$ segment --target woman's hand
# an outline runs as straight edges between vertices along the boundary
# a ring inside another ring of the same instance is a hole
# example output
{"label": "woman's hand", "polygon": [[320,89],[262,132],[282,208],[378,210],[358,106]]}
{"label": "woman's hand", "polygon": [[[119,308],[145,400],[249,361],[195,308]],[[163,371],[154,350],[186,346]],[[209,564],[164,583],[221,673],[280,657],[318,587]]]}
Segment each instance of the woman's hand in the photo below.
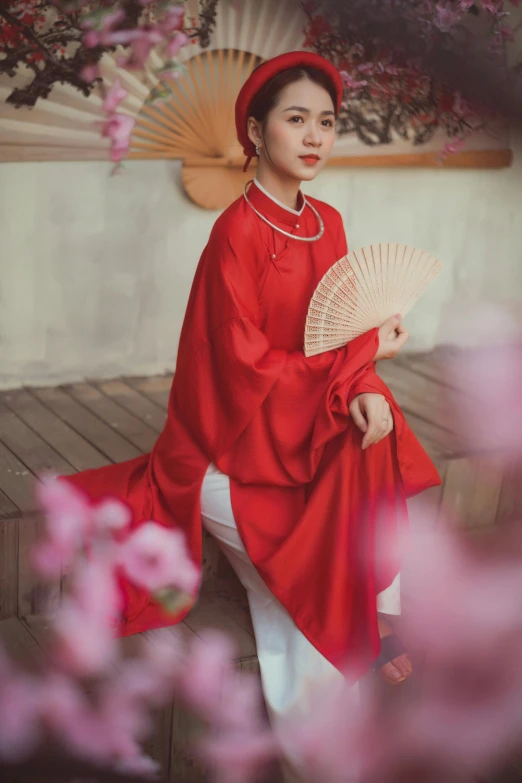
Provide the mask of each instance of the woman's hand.
{"label": "woman's hand", "polygon": [[369,446],[378,442],[388,435],[393,429],[394,424],[393,417],[390,406],[383,395],[374,393],[363,393],[356,396],[351,403],[349,407],[349,411],[355,424],[364,434],[362,445],[363,450]]}
{"label": "woman's hand", "polygon": [[396,315],[387,320],[381,327],[378,332],[379,338],[379,346],[377,352],[374,357],[374,361],[385,359],[390,359],[395,357],[407,341],[409,337],[409,332],[401,325],[401,315]]}

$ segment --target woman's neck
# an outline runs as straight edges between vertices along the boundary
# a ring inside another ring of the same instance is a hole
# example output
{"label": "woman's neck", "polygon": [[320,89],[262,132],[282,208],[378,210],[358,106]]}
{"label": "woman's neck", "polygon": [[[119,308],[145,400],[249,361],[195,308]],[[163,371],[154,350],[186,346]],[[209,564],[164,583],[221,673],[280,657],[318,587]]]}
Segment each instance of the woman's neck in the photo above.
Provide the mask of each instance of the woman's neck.
{"label": "woman's neck", "polygon": [[262,166],[258,166],[256,174],[256,179],[268,193],[290,209],[295,210],[299,209],[298,200],[298,196],[301,182],[290,178],[284,179],[280,176]]}

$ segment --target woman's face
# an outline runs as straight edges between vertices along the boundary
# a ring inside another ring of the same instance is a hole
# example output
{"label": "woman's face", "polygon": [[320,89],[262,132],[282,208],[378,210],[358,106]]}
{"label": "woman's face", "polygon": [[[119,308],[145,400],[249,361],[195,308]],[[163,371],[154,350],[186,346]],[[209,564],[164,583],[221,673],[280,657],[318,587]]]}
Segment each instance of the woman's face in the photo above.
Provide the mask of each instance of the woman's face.
{"label": "woman's face", "polygon": [[267,165],[276,172],[288,178],[300,181],[312,181],[326,164],[335,140],[335,112],[331,97],[324,88],[306,78],[304,78],[287,86],[281,91],[277,103],[267,116],[264,129],[260,128],[259,123],[250,123],[250,130],[261,144],[260,165]]}

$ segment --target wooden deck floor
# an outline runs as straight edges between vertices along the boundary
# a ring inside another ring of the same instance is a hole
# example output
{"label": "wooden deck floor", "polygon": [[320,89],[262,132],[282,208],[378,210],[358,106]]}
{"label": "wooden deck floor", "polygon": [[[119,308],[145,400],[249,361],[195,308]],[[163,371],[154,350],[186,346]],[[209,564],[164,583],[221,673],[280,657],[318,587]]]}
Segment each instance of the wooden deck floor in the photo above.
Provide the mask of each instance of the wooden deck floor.
{"label": "wooden deck floor", "polygon": [[[137,457],[151,449],[165,421],[171,376],[160,376],[85,382],[52,388],[29,388],[0,392],[0,636],[18,658],[46,653],[45,611],[60,599],[60,586],[50,592],[35,580],[27,566],[27,554],[39,532],[41,521],[35,507],[34,491],[35,477],[49,471],[64,475]],[[443,487],[430,491],[430,513],[436,522],[445,507],[450,507],[465,525],[482,527],[522,513],[520,470],[507,470],[503,455],[474,452],[453,429],[448,409],[453,395],[467,394],[466,390],[449,387],[444,369],[444,356],[438,353],[426,356],[412,356],[382,364],[382,374],[403,409],[415,433],[435,461],[443,479]],[[163,636],[178,646],[211,625],[229,631],[239,649],[238,667],[255,672],[257,665],[253,633],[244,593],[208,541],[204,565],[207,577],[200,601],[180,626],[144,634],[148,644]],[[188,781],[204,780],[179,740],[190,728],[185,718],[172,708],[161,715],[149,750],[173,776]]]}

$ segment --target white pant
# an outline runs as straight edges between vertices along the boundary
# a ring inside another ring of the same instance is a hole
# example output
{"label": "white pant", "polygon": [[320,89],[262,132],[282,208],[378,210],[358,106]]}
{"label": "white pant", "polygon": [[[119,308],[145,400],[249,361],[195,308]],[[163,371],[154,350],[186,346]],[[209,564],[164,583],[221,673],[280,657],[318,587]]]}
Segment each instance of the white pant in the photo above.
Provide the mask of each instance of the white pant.
{"label": "white pant", "polygon": [[[237,531],[231,504],[229,478],[211,464],[206,473],[201,492],[201,509],[203,525],[217,541],[247,592],[252,621],[255,635],[264,696],[271,721],[276,722],[279,717],[294,716],[307,713],[312,692],[319,686],[341,679],[342,675],[308,640],[298,628],[289,614],[265,584],[247,554]],[[378,610],[390,614],[400,614],[400,599],[399,576],[393,584],[378,596]]]}

